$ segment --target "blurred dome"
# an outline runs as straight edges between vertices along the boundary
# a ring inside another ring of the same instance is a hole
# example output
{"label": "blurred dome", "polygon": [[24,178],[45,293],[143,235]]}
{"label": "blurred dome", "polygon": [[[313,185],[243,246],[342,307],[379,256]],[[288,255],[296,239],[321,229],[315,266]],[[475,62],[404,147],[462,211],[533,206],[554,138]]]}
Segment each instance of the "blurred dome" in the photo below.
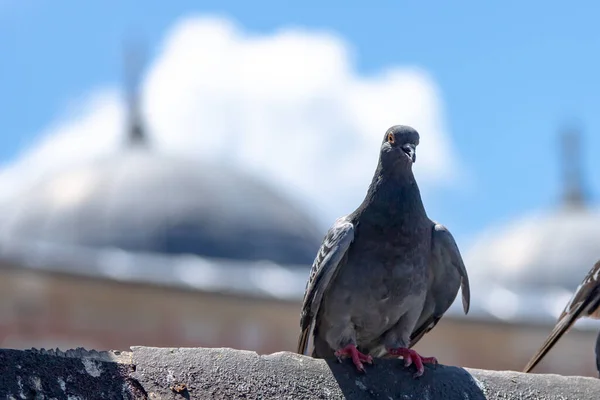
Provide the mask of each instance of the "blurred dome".
{"label": "blurred dome", "polygon": [[248,261],[271,261],[275,263],[311,265],[322,236],[311,218],[274,190],[252,177],[221,164],[217,165],[151,152],[138,107],[139,103],[136,82],[139,75],[139,65],[131,62],[139,55],[134,51],[126,54],[128,83],[129,125],[127,129],[126,148],[109,157],[48,177],[18,194],[0,210],[0,235],[6,243],[10,241],[98,248],[114,248],[130,251],[169,254],[192,254],[206,257]]}
{"label": "blurred dome", "polygon": [[[553,324],[576,289],[592,266],[600,257],[600,210],[587,206],[584,194],[577,133],[572,131],[562,136],[563,142],[560,148],[563,159],[564,184],[562,202],[558,208],[550,211],[530,214],[499,227],[494,227],[481,234],[465,254],[465,260],[471,281],[473,305],[471,314],[514,322]],[[579,327],[590,321],[579,321]]]}
{"label": "blurred dome", "polygon": [[5,236],[16,239],[93,247],[113,247],[131,251],[170,253],[188,253],[211,257],[250,260],[269,260],[277,263],[296,264],[311,264],[321,238],[311,219],[271,189],[254,179],[220,165],[212,165],[174,157],[161,156],[144,148],[133,148],[114,156],[48,178],[16,197],[2,213],[7,217],[0,230]]}
{"label": "blurred dome", "polygon": [[587,272],[600,257],[600,211],[583,208],[565,208],[552,213],[528,216],[482,235],[466,255],[470,273],[476,279],[494,283],[515,290],[523,288],[543,290],[550,287],[561,288],[572,291],[579,285]]}
{"label": "blurred dome", "polygon": [[600,258],[600,210],[591,208],[586,204],[580,167],[579,136],[577,131],[567,131],[562,137],[561,154],[563,158],[564,188],[562,203],[559,208],[550,212],[529,215],[510,223],[503,227],[496,227],[480,236],[466,256],[472,276],[486,284],[497,284],[515,292],[521,289],[546,291],[563,289],[571,292],[575,290],[594,263]]}

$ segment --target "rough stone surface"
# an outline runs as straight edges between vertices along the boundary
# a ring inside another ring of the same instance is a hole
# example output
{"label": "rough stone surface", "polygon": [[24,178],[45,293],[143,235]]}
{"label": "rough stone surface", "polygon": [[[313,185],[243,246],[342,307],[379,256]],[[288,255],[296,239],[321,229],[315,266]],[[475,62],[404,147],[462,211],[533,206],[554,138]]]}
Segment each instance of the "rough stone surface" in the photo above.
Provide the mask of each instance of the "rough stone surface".
{"label": "rough stone surface", "polygon": [[130,399],[145,398],[144,389],[130,375],[136,368],[131,362],[130,353],[124,353],[87,351],[83,349],[70,350],[66,352],[51,350],[31,350],[25,351],[2,349],[0,353],[0,398],[5,399]]}
{"label": "rough stone surface", "polygon": [[133,347],[131,352],[100,352],[78,349],[65,352],[40,350],[0,350],[0,398],[15,399],[291,399],[371,399],[435,400],[526,399],[600,400],[600,380],[592,378],[528,374],[468,369],[447,366],[427,367],[424,376],[413,380],[413,367],[405,368],[401,360],[376,360],[376,364],[367,368],[368,374],[358,374],[350,363],[319,360],[284,352],[261,356],[253,352],[224,349],[192,348],[157,348]]}

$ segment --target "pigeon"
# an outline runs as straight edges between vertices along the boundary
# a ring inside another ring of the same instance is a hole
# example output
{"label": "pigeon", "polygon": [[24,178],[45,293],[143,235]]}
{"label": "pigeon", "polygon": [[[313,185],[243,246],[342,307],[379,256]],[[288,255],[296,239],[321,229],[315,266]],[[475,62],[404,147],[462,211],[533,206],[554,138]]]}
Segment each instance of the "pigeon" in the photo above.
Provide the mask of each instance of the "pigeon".
{"label": "pigeon", "polygon": [[309,339],[313,339],[312,358],[349,357],[358,371],[365,372],[364,363],[373,363],[373,357],[402,357],[406,366],[414,364],[417,370],[415,377],[422,376],[425,363],[437,364],[436,357],[423,357],[411,348],[423,335],[431,330],[454,301],[461,287],[464,311],[468,312],[470,297],[468,276],[455,240],[445,227],[429,219],[424,208],[419,189],[412,170],[420,137],[416,130],[409,126],[397,125],[387,130],[382,141],[379,158],[375,173],[364,200],[353,213],[338,218],[327,232],[314,260],[305,291],[300,319],[301,332],[299,337],[297,353],[309,355]]}
{"label": "pigeon", "polygon": [[[590,271],[587,274],[581,284],[580,284],[560,315],[555,326],[543,344],[526,365],[523,372],[529,372],[535,367],[566,332],[568,332],[573,325],[579,318],[586,317],[594,319],[600,319],[600,261],[597,261]],[[596,365],[600,378],[600,331],[595,346]]]}
{"label": "pigeon", "polygon": [[600,378],[600,332],[598,332],[598,337],[596,337],[596,347],[594,352],[596,353],[596,369],[598,372],[598,378]]}
{"label": "pigeon", "polygon": [[600,331],[597,336],[595,348],[596,366],[599,376],[600,379]]}

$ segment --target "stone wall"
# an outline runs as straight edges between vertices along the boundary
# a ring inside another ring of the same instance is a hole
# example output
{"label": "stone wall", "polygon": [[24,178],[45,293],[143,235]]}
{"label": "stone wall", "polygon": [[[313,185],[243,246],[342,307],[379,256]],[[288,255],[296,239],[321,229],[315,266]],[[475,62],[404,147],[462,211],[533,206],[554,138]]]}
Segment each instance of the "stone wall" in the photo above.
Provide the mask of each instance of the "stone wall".
{"label": "stone wall", "polygon": [[600,379],[490,371],[446,366],[427,367],[424,376],[414,380],[412,367],[406,368],[401,360],[377,360],[374,366],[368,366],[368,374],[358,374],[348,362],[341,364],[334,360],[318,360],[286,352],[260,356],[253,352],[219,348],[165,348],[133,347],[131,352],[101,352],[78,349],[65,352],[38,350],[0,350],[0,398],[15,399],[292,399],[389,399],[441,400],[526,399],[596,400],[600,398]]}

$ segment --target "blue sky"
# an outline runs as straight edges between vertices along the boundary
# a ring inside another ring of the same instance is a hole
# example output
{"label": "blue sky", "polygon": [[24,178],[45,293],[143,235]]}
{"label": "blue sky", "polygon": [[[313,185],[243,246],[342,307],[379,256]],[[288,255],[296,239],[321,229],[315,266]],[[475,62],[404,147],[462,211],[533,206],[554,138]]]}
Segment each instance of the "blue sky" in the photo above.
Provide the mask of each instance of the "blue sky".
{"label": "blue sky", "polygon": [[368,75],[392,65],[417,65],[430,73],[440,89],[448,128],[457,157],[475,178],[474,186],[467,190],[442,190],[434,192],[437,199],[425,198],[432,206],[430,214],[448,225],[458,236],[474,234],[487,227],[536,209],[552,207],[559,199],[560,183],[557,131],[566,122],[577,121],[584,130],[584,156],[587,186],[594,198],[600,186],[600,160],[593,159],[600,146],[600,85],[598,81],[600,32],[596,23],[600,6],[590,1],[578,3],[578,7],[555,1],[506,2],[486,3],[465,0],[462,4],[378,1],[371,5],[332,1],[321,7],[317,1],[289,2],[263,1],[143,2],[125,1],[67,2],[0,0],[0,51],[4,58],[0,66],[0,106],[3,111],[0,120],[0,164],[8,163],[44,129],[56,119],[75,98],[104,85],[120,83],[122,40],[129,32],[141,32],[151,45],[159,42],[179,17],[192,13],[209,13],[233,18],[244,30],[259,33],[270,33],[288,25],[334,32],[351,44],[359,74]]}

